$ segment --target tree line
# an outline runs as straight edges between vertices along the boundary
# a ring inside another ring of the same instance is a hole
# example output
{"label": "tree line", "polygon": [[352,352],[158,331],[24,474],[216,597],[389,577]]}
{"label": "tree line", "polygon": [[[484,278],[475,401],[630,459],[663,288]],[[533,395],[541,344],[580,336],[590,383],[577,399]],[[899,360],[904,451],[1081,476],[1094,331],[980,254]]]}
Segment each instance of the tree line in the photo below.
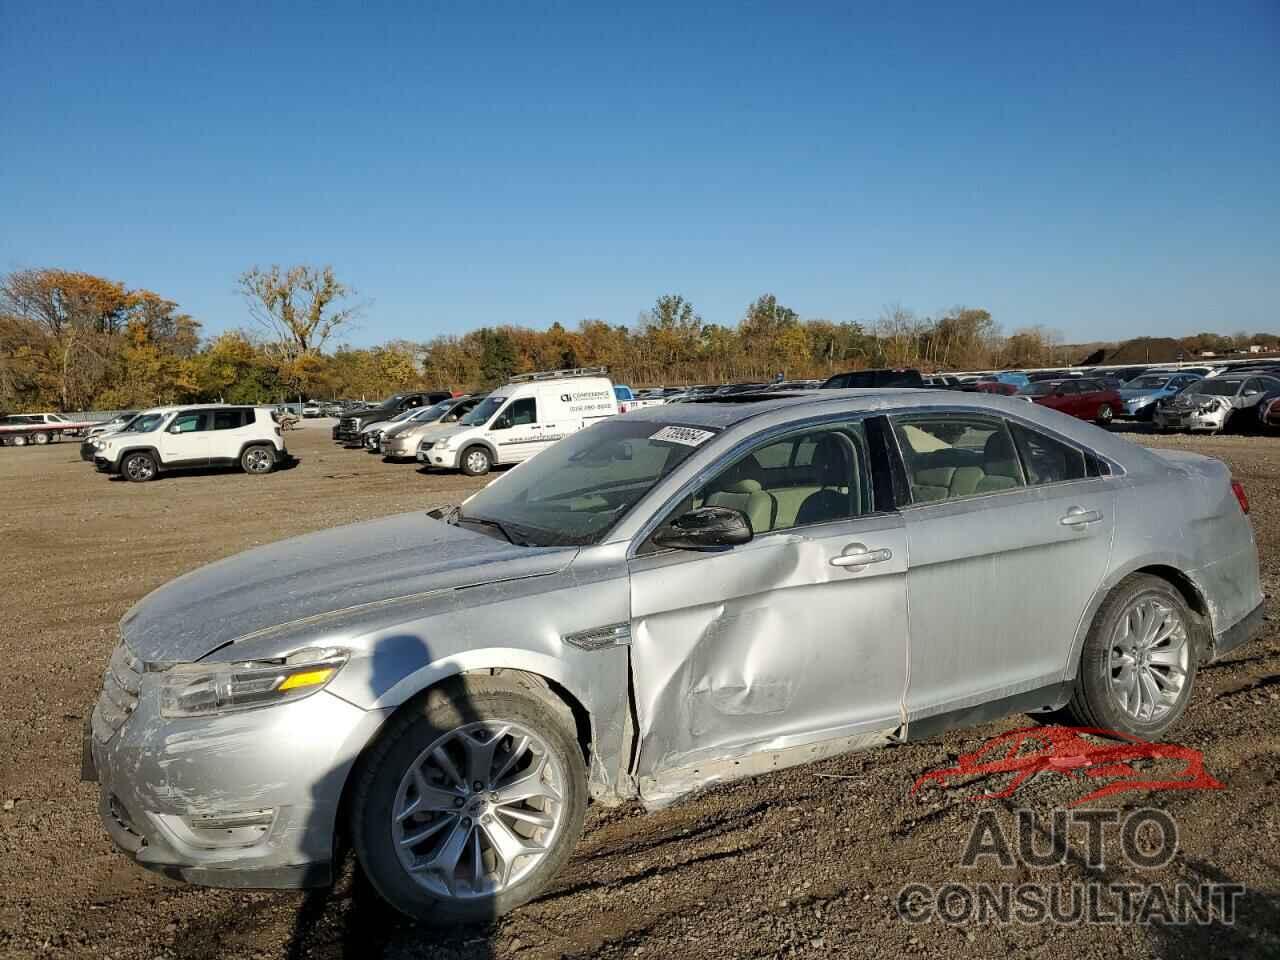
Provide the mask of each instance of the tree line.
{"label": "tree line", "polygon": [[537,330],[516,324],[489,325],[460,335],[445,334],[358,348],[338,343],[362,317],[367,306],[327,267],[253,267],[236,280],[250,323],[244,328],[205,338],[200,322],[163,295],[86,273],[52,268],[20,269],[0,278],[0,409],[113,410],[183,402],[265,403],[298,398],[376,398],[421,386],[473,390],[499,385],[513,374],[560,368],[607,365],[614,380],[638,386],[822,377],[835,371],[880,366],[915,366],[929,371],[1051,365],[1070,362],[1054,333],[1032,326],[1004,335],[987,310],[960,306],[930,317],[892,306],[870,323],[804,318],[768,293],[749,304],[736,327],[704,322],[692,303],[679,294],[662,295],[630,325],[591,319]]}

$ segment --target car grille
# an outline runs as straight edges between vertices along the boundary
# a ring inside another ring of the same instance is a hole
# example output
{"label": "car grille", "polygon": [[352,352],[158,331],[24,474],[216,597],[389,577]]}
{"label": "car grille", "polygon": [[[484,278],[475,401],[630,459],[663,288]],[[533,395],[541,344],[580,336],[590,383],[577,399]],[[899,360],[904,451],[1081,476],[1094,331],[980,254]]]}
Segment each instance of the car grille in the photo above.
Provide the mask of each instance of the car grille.
{"label": "car grille", "polygon": [[112,653],[104,677],[103,688],[92,713],[91,724],[94,737],[105,744],[120,729],[137,706],[143,664],[129,653],[124,643],[120,643]]}
{"label": "car grille", "polygon": [[353,418],[343,418],[340,422],[340,429],[345,432],[351,432],[356,430],[357,426],[357,421]]}

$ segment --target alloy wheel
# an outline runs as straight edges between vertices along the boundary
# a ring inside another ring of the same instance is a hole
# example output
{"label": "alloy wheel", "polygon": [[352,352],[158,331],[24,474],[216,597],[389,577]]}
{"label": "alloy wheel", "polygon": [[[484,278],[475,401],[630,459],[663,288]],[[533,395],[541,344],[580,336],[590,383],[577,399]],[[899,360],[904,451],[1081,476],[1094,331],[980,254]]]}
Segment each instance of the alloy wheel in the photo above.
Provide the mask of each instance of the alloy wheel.
{"label": "alloy wheel", "polygon": [[401,864],[415,881],[437,897],[464,899],[495,895],[517,884],[545,858],[564,824],[566,772],[543,738],[520,722],[487,720],[462,725],[436,740],[418,755],[402,778],[392,809],[392,835]]}
{"label": "alloy wheel", "polygon": [[1170,605],[1149,595],[1135,600],[1119,620],[1113,633],[1109,657],[1110,691],[1115,702],[1127,715],[1145,723],[1159,721],[1174,708],[1188,679],[1190,650],[1186,626],[1180,613]]}
{"label": "alloy wheel", "polygon": [[155,471],[154,465],[148,457],[142,456],[128,458],[125,464],[125,471],[130,480],[145,481],[153,478]]}
{"label": "alloy wheel", "polygon": [[1110,422],[1113,418],[1113,411],[1109,404],[1104,404],[1099,408],[1098,415],[1098,419],[1103,422]]}
{"label": "alloy wheel", "polygon": [[245,466],[250,472],[257,473],[264,473],[270,470],[271,464],[271,457],[265,449],[259,447],[255,447],[247,451],[245,455]]}

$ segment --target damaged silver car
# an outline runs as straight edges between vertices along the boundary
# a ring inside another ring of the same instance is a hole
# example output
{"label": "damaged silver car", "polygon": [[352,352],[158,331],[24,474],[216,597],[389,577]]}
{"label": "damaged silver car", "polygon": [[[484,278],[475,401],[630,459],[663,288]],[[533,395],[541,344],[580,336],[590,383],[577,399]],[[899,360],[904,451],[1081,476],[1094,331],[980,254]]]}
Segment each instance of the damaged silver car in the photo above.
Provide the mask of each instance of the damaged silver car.
{"label": "damaged silver car", "polygon": [[589,799],[660,806],[708,785],[866,747],[928,738],[947,728],[1027,710],[1147,738],[1162,735],[1185,711],[1199,666],[1247,640],[1262,618],[1257,555],[1243,492],[1221,462],[1185,452],[1145,450],[1075,418],[999,396],[946,391],[832,391],[653,407],[602,422],[568,437],[443,514],[396,516],[274,543],[196,570],[155,591],[125,615],[86,740],[86,775],[99,781],[102,819],[114,842],[144,866],[195,882],[234,887],[324,885],[348,840],[375,889],[407,915],[442,923],[491,918],[535,896],[570,858]]}
{"label": "damaged silver car", "polygon": [[1255,428],[1261,425],[1259,405],[1263,400],[1280,394],[1280,379],[1265,375],[1237,375],[1200,379],[1154,409],[1152,418],[1156,430],[1185,430],[1217,433],[1231,426],[1245,425]]}

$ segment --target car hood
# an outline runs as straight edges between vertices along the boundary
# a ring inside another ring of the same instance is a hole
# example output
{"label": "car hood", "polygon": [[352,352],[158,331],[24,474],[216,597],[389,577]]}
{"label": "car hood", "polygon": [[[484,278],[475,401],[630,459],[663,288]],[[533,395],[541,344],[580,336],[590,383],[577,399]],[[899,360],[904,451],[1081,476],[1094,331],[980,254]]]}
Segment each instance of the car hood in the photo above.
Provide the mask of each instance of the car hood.
{"label": "car hood", "polygon": [[135,605],[120,622],[121,635],[134,655],[146,662],[192,662],[223,646],[275,628],[365,605],[483,584],[555,573],[565,567],[578,552],[574,547],[520,547],[486,535],[443,523],[418,512],[325,530],[259,547],[194,570],[156,590]]}
{"label": "car hood", "polygon": [[1125,400],[1148,398],[1154,398],[1168,392],[1163,388],[1144,388],[1142,389],[1120,389],[1118,392],[1121,398]]}
{"label": "car hood", "polygon": [[388,438],[409,435],[420,435],[422,431],[428,430],[439,425],[433,421],[431,422],[421,422],[399,423],[390,426],[384,433],[384,437]]}

